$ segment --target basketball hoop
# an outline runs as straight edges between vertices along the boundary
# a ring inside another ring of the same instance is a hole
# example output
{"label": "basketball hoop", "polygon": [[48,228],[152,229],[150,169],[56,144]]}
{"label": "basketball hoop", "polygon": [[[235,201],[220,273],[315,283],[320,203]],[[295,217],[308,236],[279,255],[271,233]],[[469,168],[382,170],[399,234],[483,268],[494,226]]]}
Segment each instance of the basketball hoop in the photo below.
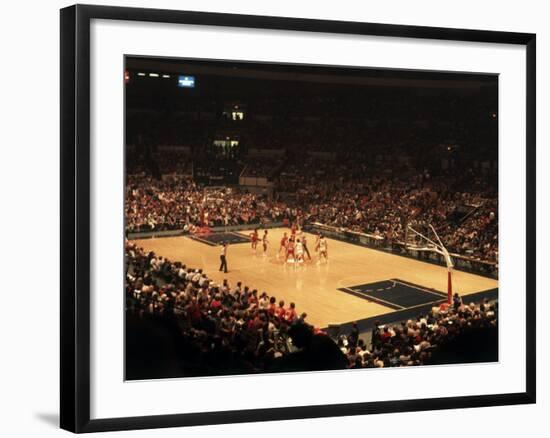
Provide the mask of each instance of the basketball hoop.
{"label": "basketball hoop", "polygon": [[450,255],[446,248],[443,244],[432,224],[427,224],[437,240],[437,243],[423,234],[413,228],[409,224],[407,227],[407,231],[413,232],[413,237],[417,238],[420,244],[414,242],[410,244],[406,241],[406,248],[411,250],[418,251],[434,252],[444,257],[447,268],[448,275],[447,288],[447,300],[450,305],[452,301],[452,270],[454,266]]}

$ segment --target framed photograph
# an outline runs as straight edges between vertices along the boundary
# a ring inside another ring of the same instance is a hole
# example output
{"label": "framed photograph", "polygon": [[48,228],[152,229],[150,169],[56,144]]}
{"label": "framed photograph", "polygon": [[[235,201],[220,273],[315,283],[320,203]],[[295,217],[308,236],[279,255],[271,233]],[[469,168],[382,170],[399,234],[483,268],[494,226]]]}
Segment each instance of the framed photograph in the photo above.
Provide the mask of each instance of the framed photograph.
{"label": "framed photograph", "polygon": [[535,40],[535,34],[196,12],[78,5],[61,9],[61,427],[74,433],[535,403]]}

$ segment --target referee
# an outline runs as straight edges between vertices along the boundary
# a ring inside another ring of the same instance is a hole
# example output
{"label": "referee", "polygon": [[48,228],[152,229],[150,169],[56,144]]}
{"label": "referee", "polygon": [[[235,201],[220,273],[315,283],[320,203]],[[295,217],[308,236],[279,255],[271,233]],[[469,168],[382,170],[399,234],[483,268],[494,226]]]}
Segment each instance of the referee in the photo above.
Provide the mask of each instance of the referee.
{"label": "referee", "polygon": [[220,265],[219,272],[223,270],[224,274],[228,272],[227,267],[227,262],[226,258],[227,252],[227,243],[223,242],[220,255],[220,259],[221,263]]}

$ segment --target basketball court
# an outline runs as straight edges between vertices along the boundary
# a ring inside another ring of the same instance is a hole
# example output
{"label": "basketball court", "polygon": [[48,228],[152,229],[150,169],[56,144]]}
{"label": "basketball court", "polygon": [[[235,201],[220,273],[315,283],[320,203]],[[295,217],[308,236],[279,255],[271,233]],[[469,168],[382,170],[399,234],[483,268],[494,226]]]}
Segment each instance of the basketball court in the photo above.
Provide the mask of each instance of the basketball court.
{"label": "basketball court", "polygon": [[[267,254],[263,254],[261,241],[254,253],[248,238],[250,231],[235,232],[205,236],[182,236],[133,240],[137,245],[173,261],[179,261],[191,268],[202,268],[209,278],[220,283],[226,278],[233,287],[239,280],[244,285],[285,301],[285,305],[295,301],[298,313],[307,312],[307,321],[319,327],[325,327],[331,324],[341,324],[431,303],[438,304],[446,299],[447,281],[447,269],[444,267],[328,238],[328,262],[318,262],[318,257],[314,250],[315,235],[307,233],[308,247],[313,260],[298,264],[284,263],[283,256],[277,257],[283,232],[290,234],[287,228],[269,229],[268,236],[269,242]],[[453,274],[453,291],[464,297],[476,293],[498,288],[498,280],[455,270]],[[226,240],[229,244],[227,254],[229,273],[218,272],[220,249],[219,244]]]}

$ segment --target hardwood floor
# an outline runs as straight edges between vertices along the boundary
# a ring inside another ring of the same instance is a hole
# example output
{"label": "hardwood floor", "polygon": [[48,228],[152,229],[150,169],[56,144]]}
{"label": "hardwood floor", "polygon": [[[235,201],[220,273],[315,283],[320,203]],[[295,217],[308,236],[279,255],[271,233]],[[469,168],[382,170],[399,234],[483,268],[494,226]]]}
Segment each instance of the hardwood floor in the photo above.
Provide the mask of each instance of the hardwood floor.
{"label": "hardwood floor", "polygon": [[[276,257],[282,233],[289,230],[280,228],[269,230],[270,243],[265,257],[259,244],[256,254],[251,250],[250,243],[229,245],[227,257],[229,270],[227,274],[218,271],[220,247],[207,245],[185,237],[173,237],[136,240],[137,244],[172,261],[180,261],[193,268],[202,268],[213,281],[220,282],[226,277],[232,285],[239,281],[253,289],[276,296],[278,300],[283,299],[286,303],[295,302],[297,311],[308,313],[307,321],[319,327],[361,319],[394,311],[390,308],[347,294],[336,289],[394,278],[446,292],[447,284],[447,271],[443,267],[335,240],[328,239],[329,263],[317,263],[317,256],[313,249],[316,237],[308,234],[308,246],[314,260],[299,266],[287,264]],[[453,274],[453,289],[462,296],[497,287],[499,281],[455,270]]]}

